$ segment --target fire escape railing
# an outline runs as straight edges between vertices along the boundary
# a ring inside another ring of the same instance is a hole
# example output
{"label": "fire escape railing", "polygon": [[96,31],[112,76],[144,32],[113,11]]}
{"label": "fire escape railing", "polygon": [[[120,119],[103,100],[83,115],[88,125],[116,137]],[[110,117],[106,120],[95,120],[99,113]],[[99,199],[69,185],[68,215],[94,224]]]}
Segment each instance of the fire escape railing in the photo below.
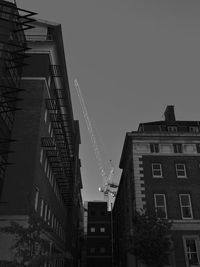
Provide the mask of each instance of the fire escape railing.
{"label": "fire escape railing", "polygon": [[35,21],[31,17],[37,13],[28,11],[23,9],[17,8],[16,4],[10,2],[2,1],[0,4],[0,32],[1,30],[0,39],[0,108],[0,121],[2,130],[0,136],[0,179],[4,180],[6,166],[13,163],[8,163],[8,154],[11,153],[10,148],[10,143],[16,141],[11,139],[11,131],[13,126],[14,120],[15,111],[21,109],[17,106],[17,102],[22,100],[19,96],[19,92],[21,92],[20,83],[22,69],[25,65],[23,60],[27,57],[24,52],[29,49],[26,45],[24,30],[29,29],[33,27],[29,23]]}
{"label": "fire escape railing", "polygon": [[53,87],[52,98],[46,99],[46,109],[48,110],[50,122],[54,133],[54,137],[43,137],[41,141],[41,146],[45,149],[48,160],[51,166],[52,171],[57,182],[65,205],[70,206],[73,204],[73,195],[74,173],[74,138],[72,125],[74,120],[70,114],[66,114],[67,106],[65,103],[64,89],[59,86],[65,83],[61,81],[64,76],[59,65],[54,65],[50,67],[50,74],[52,79]]}

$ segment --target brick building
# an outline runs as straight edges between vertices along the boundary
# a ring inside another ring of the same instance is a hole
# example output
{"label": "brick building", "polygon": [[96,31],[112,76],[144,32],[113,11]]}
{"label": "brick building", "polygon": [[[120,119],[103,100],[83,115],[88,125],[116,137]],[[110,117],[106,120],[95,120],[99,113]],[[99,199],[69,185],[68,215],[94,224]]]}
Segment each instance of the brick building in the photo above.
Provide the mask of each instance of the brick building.
{"label": "brick building", "polygon": [[118,191],[113,210],[114,228],[115,266],[140,266],[133,255],[129,254],[126,249],[127,240],[135,228],[132,222],[135,210],[146,210],[150,212],[156,212],[159,217],[162,217],[173,221],[171,232],[172,236],[173,252],[169,255],[167,266],[179,267],[200,266],[200,211],[199,207],[200,199],[200,182],[199,178],[200,172],[200,125],[199,121],[182,121],[176,120],[173,106],[167,106],[164,114],[166,120],[144,123],[140,124],[137,131],[127,133],[125,140],[120,163],[122,174]]}
{"label": "brick building", "polygon": [[108,267],[112,266],[112,246],[111,223],[111,212],[107,210],[107,202],[95,201],[93,202],[86,202],[84,206],[85,206],[85,223],[84,221],[85,226],[86,248],[86,252],[84,256],[85,258],[83,261],[83,266],[92,267],[99,267],[101,266]]}
{"label": "brick building", "polygon": [[[11,137],[18,141],[11,145],[11,150],[16,152],[10,155],[8,160],[14,164],[7,168],[5,181],[2,193],[2,203],[0,211],[0,222],[4,225],[7,221],[14,220],[23,223],[27,221],[30,209],[33,209],[37,215],[41,217],[48,227],[48,234],[46,231],[46,238],[51,242],[51,251],[65,255],[65,260],[61,259],[57,259],[51,262],[51,266],[79,266],[80,262],[80,239],[82,223],[82,204],[81,191],[82,185],[80,169],[81,166],[79,156],[80,134],[78,121],[74,120],[73,114],[62,38],[61,25],[56,23],[38,20],[30,24],[34,27],[26,31],[26,38],[28,45],[31,49],[27,53],[28,57],[25,62],[29,65],[24,70],[21,84],[25,90],[20,92],[20,96],[23,100],[20,104],[21,110],[16,114]],[[0,239],[0,255],[7,259],[12,256],[8,253],[8,248],[9,244],[5,245],[8,239]]]}

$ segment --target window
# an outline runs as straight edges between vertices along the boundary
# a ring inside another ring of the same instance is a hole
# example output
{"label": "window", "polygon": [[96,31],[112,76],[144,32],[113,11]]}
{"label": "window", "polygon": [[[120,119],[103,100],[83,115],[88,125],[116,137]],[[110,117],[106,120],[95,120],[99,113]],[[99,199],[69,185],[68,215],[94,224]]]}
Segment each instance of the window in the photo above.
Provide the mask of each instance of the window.
{"label": "window", "polygon": [[182,219],[192,219],[193,217],[192,212],[192,208],[191,203],[190,194],[180,194],[179,196],[181,211]]}
{"label": "window", "polygon": [[0,16],[3,20],[4,19],[8,20],[10,18],[10,14],[11,10],[10,7],[4,6],[1,5],[0,8],[1,12]]}
{"label": "window", "polygon": [[90,248],[90,253],[95,253],[95,248]]}
{"label": "window", "polygon": [[44,117],[44,121],[47,122],[47,110],[45,110]]}
{"label": "window", "polygon": [[200,260],[199,255],[200,257],[198,250],[199,252],[199,237],[197,236],[184,236],[183,238],[184,248],[186,260],[187,267],[199,266],[200,262]]}
{"label": "window", "polygon": [[54,214],[52,214],[51,225],[52,228],[54,228]]}
{"label": "window", "polygon": [[47,174],[46,175],[49,180],[49,177],[50,167],[48,163],[47,168]]}
{"label": "window", "polygon": [[40,211],[40,215],[42,218],[43,214],[44,204],[44,200],[42,198],[41,202]]}
{"label": "window", "polygon": [[200,153],[200,144],[196,144],[196,147],[197,153]]}
{"label": "window", "polygon": [[185,164],[176,164],[176,174],[178,178],[186,178],[187,177],[186,173],[186,169]]}
{"label": "window", "polygon": [[105,227],[100,227],[100,232],[103,233],[105,232]]}
{"label": "window", "polygon": [[199,130],[198,126],[190,126],[189,128],[189,132],[198,133],[199,131]]}
{"label": "window", "polygon": [[150,147],[151,154],[152,153],[159,153],[159,144],[152,144],[151,142]]}
{"label": "window", "polygon": [[173,144],[174,153],[182,153],[182,144]]}
{"label": "window", "polygon": [[91,227],[90,229],[91,230],[89,231],[94,233],[95,231],[95,227]]}
{"label": "window", "polygon": [[177,126],[168,126],[167,128],[169,132],[177,132]]}
{"label": "window", "polygon": [[152,176],[155,177],[159,177],[157,178],[162,177],[162,165],[159,163],[153,163],[152,166]]}
{"label": "window", "polygon": [[105,251],[106,251],[104,247],[103,247],[101,248],[100,249],[100,253],[105,253]]}
{"label": "window", "polygon": [[51,213],[51,209],[49,207],[48,214],[48,223],[50,226]]}
{"label": "window", "polygon": [[42,165],[43,157],[43,149],[41,149],[40,154],[40,162]]}
{"label": "window", "polygon": [[45,203],[45,207],[44,218],[45,222],[47,219],[47,215],[48,207],[47,203]]}
{"label": "window", "polygon": [[168,126],[167,128],[169,132],[177,132],[177,126]]}
{"label": "window", "polygon": [[47,160],[46,158],[45,163],[44,170],[46,174],[47,168]]}
{"label": "window", "polygon": [[51,123],[49,123],[49,125],[48,130],[50,136],[51,134]]}
{"label": "window", "polygon": [[35,195],[35,204],[34,205],[35,211],[37,211],[38,205],[39,194],[39,190],[40,189],[36,188]]}
{"label": "window", "polygon": [[165,194],[154,194],[155,209],[156,211],[157,216],[161,218],[167,218],[166,202],[165,195]]}
{"label": "window", "polygon": [[91,216],[95,216],[95,211],[91,211],[90,215],[91,213]]}

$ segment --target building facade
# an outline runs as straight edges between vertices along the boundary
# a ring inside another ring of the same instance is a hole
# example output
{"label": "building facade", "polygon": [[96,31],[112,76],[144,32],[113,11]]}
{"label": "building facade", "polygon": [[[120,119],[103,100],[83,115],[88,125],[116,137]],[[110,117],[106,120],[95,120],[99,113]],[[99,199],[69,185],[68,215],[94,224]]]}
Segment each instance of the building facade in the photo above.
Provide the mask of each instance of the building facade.
{"label": "building facade", "polygon": [[[22,223],[26,223],[31,210],[45,222],[48,229],[45,233],[46,237],[51,243],[51,252],[63,254],[64,258],[56,259],[51,262],[51,266],[80,266],[80,241],[82,221],[82,202],[81,191],[82,185],[80,169],[81,165],[79,157],[80,134],[78,121],[74,120],[70,94],[62,36],[61,25],[56,23],[38,20],[31,23],[32,28],[26,31],[26,41],[30,49],[27,53],[26,66],[23,71],[21,84],[24,91],[20,92],[20,96],[23,100],[20,104],[21,109],[16,115],[11,135],[12,139],[19,140],[12,144],[10,149],[16,152],[9,155],[9,161],[14,163],[7,170],[5,176],[5,181],[2,192],[2,201],[5,205],[1,205],[0,214],[0,221],[5,224],[7,221],[14,220]],[[6,247],[2,240],[0,247],[0,251],[5,251]],[[10,253],[3,253],[4,257],[10,258]]]}
{"label": "building facade", "polygon": [[183,267],[200,266],[200,212],[199,208],[200,192],[200,182],[199,178],[200,170],[200,125],[199,121],[182,121],[176,120],[173,106],[167,106],[164,114],[166,120],[145,123],[141,123],[137,131],[128,133],[126,135],[120,163],[122,174],[118,191],[113,210],[114,228],[115,266],[140,266],[140,263],[135,259],[133,255],[129,254],[126,247],[128,239],[134,231],[133,218],[135,211],[146,210],[151,213],[156,212],[157,216],[168,219],[173,221],[171,232],[173,249],[167,260],[166,266]]}
{"label": "building facade", "polygon": [[92,202],[86,202],[84,206],[85,214],[84,218],[85,218],[84,222],[85,228],[85,252],[83,262],[83,266],[92,267],[94,266],[97,267],[103,266],[108,267],[112,266],[112,240],[111,217],[111,212],[107,210],[107,202],[96,201]]}

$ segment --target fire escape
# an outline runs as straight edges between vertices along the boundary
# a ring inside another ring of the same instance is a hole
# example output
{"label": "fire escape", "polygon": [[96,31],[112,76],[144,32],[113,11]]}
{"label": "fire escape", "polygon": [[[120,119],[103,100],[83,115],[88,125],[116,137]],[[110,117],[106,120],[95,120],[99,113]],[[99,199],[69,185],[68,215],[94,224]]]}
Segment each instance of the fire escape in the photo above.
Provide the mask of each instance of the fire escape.
{"label": "fire escape", "polygon": [[11,139],[11,133],[14,121],[15,110],[16,111],[20,109],[16,103],[21,100],[19,97],[19,92],[23,90],[20,87],[20,79],[24,64],[25,66],[24,60],[26,56],[25,51],[29,48],[27,48],[24,34],[24,30],[32,28],[29,24],[30,22],[34,21],[31,17],[37,13],[28,11],[23,9],[17,8],[16,4],[11,2],[1,1],[0,4],[0,74],[0,126],[1,124],[0,133],[0,192],[1,190],[1,184],[4,178],[6,166],[12,163],[7,162],[8,154],[12,152],[9,148],[11,142],[16,141]]}
{"label": "fire escape", "polygon": [[51,95],[52,98],[46,99],[46,108],[48,111],[52,128],[54,133],[52,137],[43,137],[41,141],[42,141],[42,148],[46,150],[46,155],[51,166],[54,177],[56,180],[65,205],[68,206],[73,206],[74,186],[74,132],[73,118],[67,107],[66,92],[67,89],[63,88],[64,84],[64,75],[60,66],[58,65],[50,65],[50,74],[52,83],[52,87],[53,91]]}

